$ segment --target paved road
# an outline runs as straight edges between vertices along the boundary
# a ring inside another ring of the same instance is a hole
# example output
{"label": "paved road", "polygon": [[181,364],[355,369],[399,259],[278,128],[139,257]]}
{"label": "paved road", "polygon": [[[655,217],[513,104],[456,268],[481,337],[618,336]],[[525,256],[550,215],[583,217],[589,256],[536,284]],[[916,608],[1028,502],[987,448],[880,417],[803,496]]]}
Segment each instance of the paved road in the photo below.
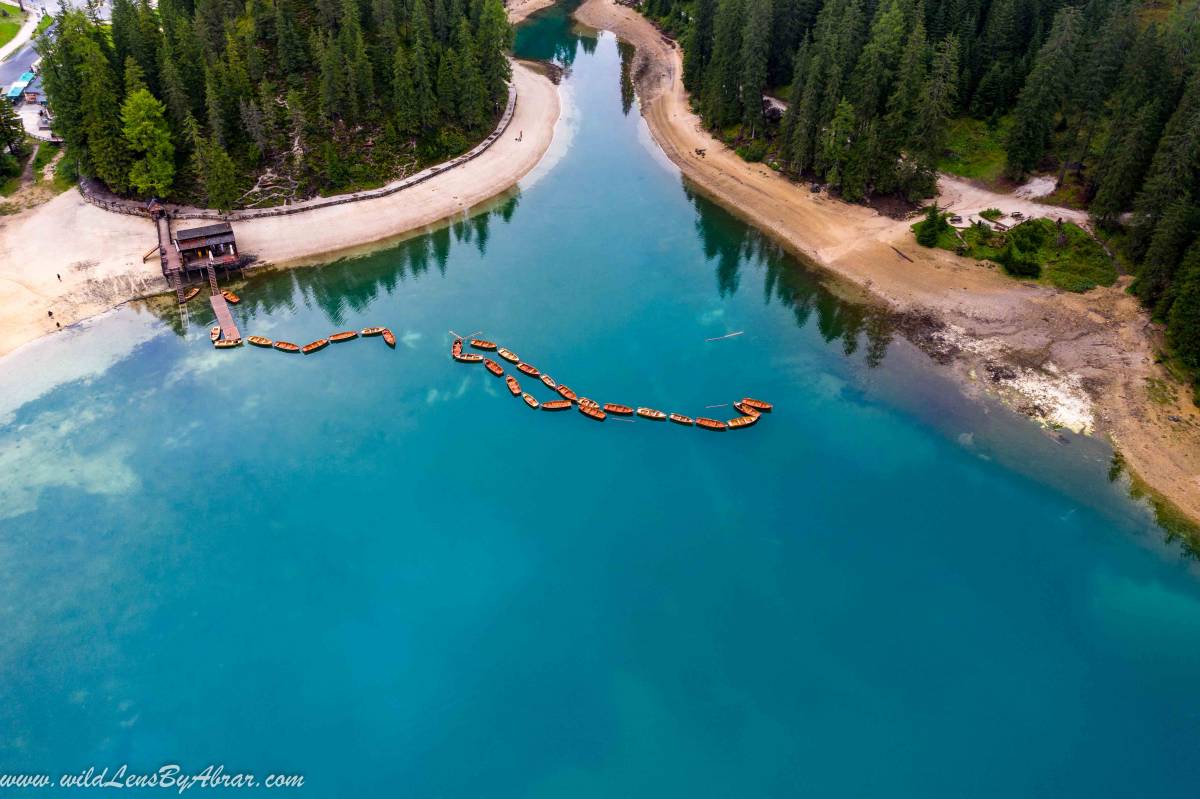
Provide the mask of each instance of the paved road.
{"label": "paved road", "polygon": [[0,64],[0,84],[5,90],[25,72],[29,70],[30,65],[38,58],[32,39],[15,52],[6,60]]}

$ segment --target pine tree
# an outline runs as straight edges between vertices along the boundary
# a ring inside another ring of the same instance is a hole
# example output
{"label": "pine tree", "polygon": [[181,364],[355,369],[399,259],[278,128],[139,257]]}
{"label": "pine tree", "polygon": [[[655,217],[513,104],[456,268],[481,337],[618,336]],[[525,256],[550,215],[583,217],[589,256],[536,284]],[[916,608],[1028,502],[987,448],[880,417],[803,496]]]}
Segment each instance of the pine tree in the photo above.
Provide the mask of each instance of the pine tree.
{"label": "pine tree", "polygon": [[495,105],[504,104],[507,95],[506,84],[511,77],[511,68],[506,53],[513,41],[513,31],[501,0],[484,0],[479,11],[476,50],[479,67],[488,99]]}
{"label": "pine tree", "polygon": [[883,111],[882,107],[892,88],[896,66],[901,56],[904,37],[904,18],[898,0],[887,0],[879,5],[871,29],[870,36],[858,59],[851,82],[856,107],[864,120],[872,120]]}
{"label": "pine tree", "polygon": [[392,84],[394,96],[393,103],[395,108],[397,131],[403,135],[413,135],[420,131],[422,124],[417,102],[416,92],[412,79],[412,71],[409,65],[407,50],[403,47],[398,47],[395,54]]}
{"label": "pine tree", "polygon": [[136,157],[129,169],[129,183],[136,192],[143,195],[166,195],[171,189],[175,173],[174,155],[175,149],[171,139],[171,133],[165,117],[165,107],[145,88],[141,88],[128,95],[121,109],[121,118],[125,140],[130,151]]}
{"label": "pine tree", "polygon": [[1196,241],[1190,248],[1180,264],[1175,283],[1174,298],[1168,319],[1167,330],[1168,340],[1175,355],[1190,369],[1200,372],[1200,241]]}
{"label": "pine tree", "polygon": [[470,130],[478,130],[482,128],[487,117],[488,98],[476,59],[471,33],[468,20],[464,16],[460,18],[459,27],[455,37],[455,48],[457,55],[457,74],[455,80],[455,92],[458,102],[458,118],[464,128]]}
{"label": "pine tree", "polygon": [[763,125],[763,92],[766,87],[772,13],[771,0],[749,0],[748,15],[742,37],[741,62],[740,102],[743,109],[743,121],[749,129],[750,138],[754,138]]}
{"label": "pine tree", "polygon": [[114,191],[121,192],[127,188],[129,159],[117,112],[119,104],[115,78],[109,62],[95,41],[89,39],[82,42],[83,58],[80,65],[82,126],[86,141],[87,161],[96,176]]}
{"label": "pine tree", "polygon": [[232,209],[239,196],[236,166],[224,148],[214,138],[204,143],[203,173],[201,175],[208,205],[224,213]]}
{"label": "pine tree", "polygon": [[1080,14],[1077,8],[1067,7],[1057,14],[1049,37],[1038,53],[1037,58],[1022,90],[1015,110],[1013,124],[1007,144],[1006,172],[1012,179],[1018,179],[1035,167],[1043,155],[1048,137],[1070,88],[1074,76],[1079,40]]}
{"label": "pine tree", "polygon": [[449,48],[444,51],[438,67],[437,75],[436,96],[438,111],[444,122],[455,123],[459,102],[457,91],[459,70],[457,60],[457,56],[453,48]]}
{"label": "pine tree", "polygon": [[712,55],[714,30],[717,7],[717,0],[696,0],[689,35],[684,49],[683,78],[685,87],[694,92],[699,91],[703,84],[704,76]]}
{"label": "pine tree", "polygon": [[734,123],[741,117],[740,88],[741,67],[740,60],[744,11],[744,0],[721,0],[717,13],[712,58],[705,77],[703,104],[705,118],[713,127],[722,128]]}
{"label": "pine tree", "polygon": [[437,102],[432,75],[429,69],[429,62],[421,36],[414,36],[409,60],[414,96],[414,108],[417,122],[420,130],[426,130],[434,124],[437,112]]}
{"label": "pine tree", "polygon": [[12,156],[20,156],[23,152],[25,133],[22,122],[10,103],[0,101],[0,147],[7,149]]}
{"label": "pine tree", "polygon": [[932,173],[944,150],[948,124],[956,106],[958,82],[958,41],[956,36],[951,35],[936,45],[928,77],[923,85],[912,130],[912,137],[906,149],[915,155],[922,169]]}

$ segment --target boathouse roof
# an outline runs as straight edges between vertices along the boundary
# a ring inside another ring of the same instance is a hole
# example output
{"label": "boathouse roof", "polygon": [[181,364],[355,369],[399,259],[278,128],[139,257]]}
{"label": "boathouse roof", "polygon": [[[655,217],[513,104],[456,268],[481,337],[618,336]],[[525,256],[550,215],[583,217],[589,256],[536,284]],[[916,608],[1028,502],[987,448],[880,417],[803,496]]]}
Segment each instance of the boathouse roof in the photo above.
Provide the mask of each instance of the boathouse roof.
{"label": "boathouse roof", "polygon": [[225,222],[183,230],[178,230],[175,237],[177,242],[181,243],[197,239],[205,239],[225,235],[232,235],[232,229],[230,224]]}

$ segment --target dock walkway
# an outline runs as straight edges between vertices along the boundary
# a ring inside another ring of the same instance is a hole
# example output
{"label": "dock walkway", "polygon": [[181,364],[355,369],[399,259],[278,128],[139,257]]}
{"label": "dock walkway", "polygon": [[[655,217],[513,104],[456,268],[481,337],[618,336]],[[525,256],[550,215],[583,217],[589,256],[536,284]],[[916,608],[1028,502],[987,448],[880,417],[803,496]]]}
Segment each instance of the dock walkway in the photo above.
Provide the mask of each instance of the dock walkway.
{"label": "dock walkway", "polygon": [[222,330],[222,337],[227,340],[241,340],[241,334],[237,327],[227,302],[222,294],[218,292],[210,296],[210,303]]}

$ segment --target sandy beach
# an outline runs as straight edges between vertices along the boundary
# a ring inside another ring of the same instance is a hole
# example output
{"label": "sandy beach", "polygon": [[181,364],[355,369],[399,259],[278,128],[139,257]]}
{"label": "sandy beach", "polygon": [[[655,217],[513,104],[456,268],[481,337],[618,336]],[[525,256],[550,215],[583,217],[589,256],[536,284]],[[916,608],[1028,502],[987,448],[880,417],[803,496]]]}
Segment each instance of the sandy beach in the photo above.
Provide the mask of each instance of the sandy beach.
{"label": "sandy beach", "polygon": [[[790,182],[762,164],[749,164],[707,133],[691,109],[682,82],[682,53],[641,15],[610,0],[587,0],[575,13],[583,24],[612,31],[638,49],[633,68],[641,109],[655,140],[696,187],[834,276],[841,285],[857,287],[865,297],[896,310],[900,331],[935,358],[962,372],[968,391],[988,391],[1047,425],[1110,436],[1131,471],[1194,520],[1200,521],[1200,413],[1182,386],[1166,382],[1166,372],[1155,363],[1154,328],[1134,298],[1124,292],[1129,280],[1081,295],[1016,281],[985,264],[917,245],[910,231],[911,220],[894,220],[865,207],[848,204]],[[1047,215],[1047,206],[986,191],[961,180],[942,178],[940,203],[966,215],[991,205]],[[1084,221],[1077,211],[1056,214]]]}
{"label": "sandy beach", "polygon": [[[107,212],[85,202],[74,188],[45,203],[0,220],[0,356],[37,337],[105,311],[128,300],[166,291],[157,255],[155,229],[149,219]],[[519,97],[508,131],[479,157],[404,191],[386,197],[324,208],[303,213],[234,223],[241,251],[258,255],[259,262],[280,265],[317,260],[332,253],[388,241],[461,212],[511,188],[537,165],[550,145],[560,108],[557,88],[536,70],[517,62],[512,73]]]}
{"label": "sandy beach", "polygon": [[506,4],[509,19],[511,24],[515,25],[522,21],[532,14],[541,9],[546,8],[554,4],[555,0],[510,0]]}

